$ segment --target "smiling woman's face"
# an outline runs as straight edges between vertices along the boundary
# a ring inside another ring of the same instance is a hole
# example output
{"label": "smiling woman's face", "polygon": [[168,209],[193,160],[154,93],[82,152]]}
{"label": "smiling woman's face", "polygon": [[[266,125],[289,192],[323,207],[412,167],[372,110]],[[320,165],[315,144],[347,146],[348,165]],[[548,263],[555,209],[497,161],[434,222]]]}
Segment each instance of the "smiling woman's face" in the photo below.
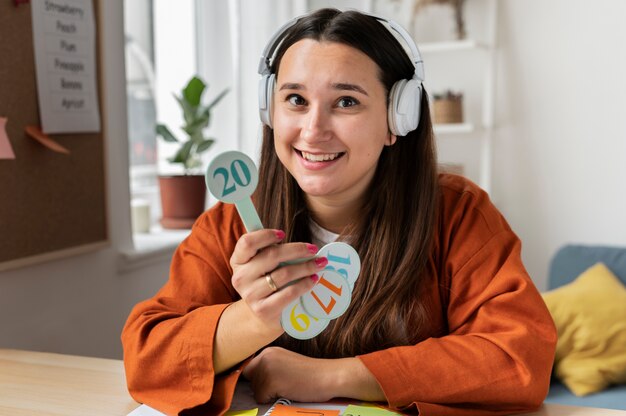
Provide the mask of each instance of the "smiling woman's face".
{"label": "smiling woman's face", "polygon": [[276,83],[273,119],[276,154],[308,197],[324,197],[341,200],[352,200],[361,198],[373,178],[379,157],[384,146],[394,143],[395,137],[389,131],[387,120],[387,92],[378,75],[380,70],[374,61],[357,49],[340,43],[304,39],[290,46],[282,57]]}

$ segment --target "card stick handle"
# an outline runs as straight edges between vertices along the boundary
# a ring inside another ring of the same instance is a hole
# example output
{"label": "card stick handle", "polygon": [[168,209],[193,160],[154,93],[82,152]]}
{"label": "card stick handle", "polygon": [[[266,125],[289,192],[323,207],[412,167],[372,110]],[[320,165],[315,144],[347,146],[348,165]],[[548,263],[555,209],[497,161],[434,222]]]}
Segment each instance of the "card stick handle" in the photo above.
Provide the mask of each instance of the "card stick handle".
{"label": "card stick handle", "polygon": [[251,198],[248,197],[243,199],[236,202],[235,205],[247,231],[249,232],[259,230],[264,228],[262,224],[261,220],[256,209],[253,204]]}

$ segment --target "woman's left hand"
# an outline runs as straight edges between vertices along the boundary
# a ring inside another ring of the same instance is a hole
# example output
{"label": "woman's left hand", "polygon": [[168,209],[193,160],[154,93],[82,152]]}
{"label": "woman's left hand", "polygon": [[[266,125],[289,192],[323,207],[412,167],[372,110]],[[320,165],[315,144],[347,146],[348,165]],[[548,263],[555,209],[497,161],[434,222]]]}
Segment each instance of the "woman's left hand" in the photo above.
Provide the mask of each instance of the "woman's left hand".
{"label": "woman's left hand", "polygon": [[337,360],[317,359],[308,357],[279,347],[268,347],[255,357],[246,367],[243,372],[243,376],[250,380],[256,401],[260,403],[267,403],[279,398],[287,398],[291,400],[303,402],[325,402],[337,396],[333,391],[334,382],[333,378],[334,370],[329,364]]}
{"label": "woman's left hand", "polygon": [[369,401],[386,401],[383,392],[375,378],[358,358],[353,357],[334,359],[318,359],[309,357],[278,347],[268,347],[251,360],[244,370],[242,375],[250,380],[256,401],[260,403],[267,403],[279,398],[302,402],[325,402],[336,397],[343,397]]}

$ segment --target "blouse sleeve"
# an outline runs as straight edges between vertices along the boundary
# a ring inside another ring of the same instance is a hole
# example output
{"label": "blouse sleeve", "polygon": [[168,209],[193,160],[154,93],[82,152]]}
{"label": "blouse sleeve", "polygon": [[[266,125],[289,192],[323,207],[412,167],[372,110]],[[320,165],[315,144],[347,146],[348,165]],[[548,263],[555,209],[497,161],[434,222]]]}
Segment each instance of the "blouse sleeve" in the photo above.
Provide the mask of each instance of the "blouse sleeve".
{"label": "blouse sleeve", "polygon": [[521,259],[521,243],[485,195],[462,195],[448,226],[449,233],[440,239],[447,248],[439,282],[440,290],[445,290],[448,301],[444,306],[448,327],[447,335],[437,338],[430,338],[412,346],[396,347],[358,356],[377,380],[391,406],[398,409],[417,408],[420,415],[493,415],[532,411],[540,406],[547,393],[556,343],[556,331],[546,306],[523,266]]}
{"label": "blouse sleeve", "polygon": [[[219,210],[204,215],[195,224],[188,238],[179,245],[172,259],[169,280],[154,297],[136,305],[129,316],[121,336],[128,389],[134,399],[168,414],[192,414],[199,412],[206,414],[217,414],[229,408],[243,363],[216,377],[213,367],[213,344],[218,321],[224,309],[239,297],[230,282],[232,273],[229,263],[230,254],[240,233],[222,231],[229,222]],[[183,412],[191,408],[193,412]]]}

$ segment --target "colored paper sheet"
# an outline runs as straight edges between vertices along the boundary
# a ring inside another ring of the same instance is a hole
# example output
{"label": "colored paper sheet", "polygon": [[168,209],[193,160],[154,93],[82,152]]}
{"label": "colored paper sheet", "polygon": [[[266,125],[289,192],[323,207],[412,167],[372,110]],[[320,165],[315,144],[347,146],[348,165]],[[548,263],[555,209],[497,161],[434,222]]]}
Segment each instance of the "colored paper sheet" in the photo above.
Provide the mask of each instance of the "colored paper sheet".
{"label": "colored paper sheet", "polygon": [[42,132],[40,128],[35,126],[26,126],[25,131],[29,136],[45,146],[46,147],[56,152],[66,154],[70,154],[70,151],[52,139],[46,134]]}
{"label": "colored paper sheet", "polygon": [[271,416],[340,416],[340,410],[332,410],[304,408],[299,408],[299,407],[277,404],[271,413]]}
{"label": "colored paper sheet", "polygon": [[367,405],[363,406],[349,405],[343,413],[342,416],[388,416],[401,415],[399,414],[379,407]]}
{"label": "colored paper sheet", "polygon": [[4,117],[0,117],[0,159],[15,159],[15,155],[13,150],[8,136],[5,129],[8,119]]}
{"label": "colored paper sheet", "polygon": [[134,410],[126,416],[166,416],[166,415],[146,405],[140,405]]}
{"label": "colored paper sheet", "polygon": [[256,409],[247,410],[227,411],[224,416],[257,416],[258,412],[258,408]]}
{"label": "colored paper sheet", "polygon": [[[126,416],[166,416],[165,414],[158,411],[146,405],[141,405]],[[247,410],[227,411],[224,416],[258,416],[258,408],[254,408],[256,409]]]}

